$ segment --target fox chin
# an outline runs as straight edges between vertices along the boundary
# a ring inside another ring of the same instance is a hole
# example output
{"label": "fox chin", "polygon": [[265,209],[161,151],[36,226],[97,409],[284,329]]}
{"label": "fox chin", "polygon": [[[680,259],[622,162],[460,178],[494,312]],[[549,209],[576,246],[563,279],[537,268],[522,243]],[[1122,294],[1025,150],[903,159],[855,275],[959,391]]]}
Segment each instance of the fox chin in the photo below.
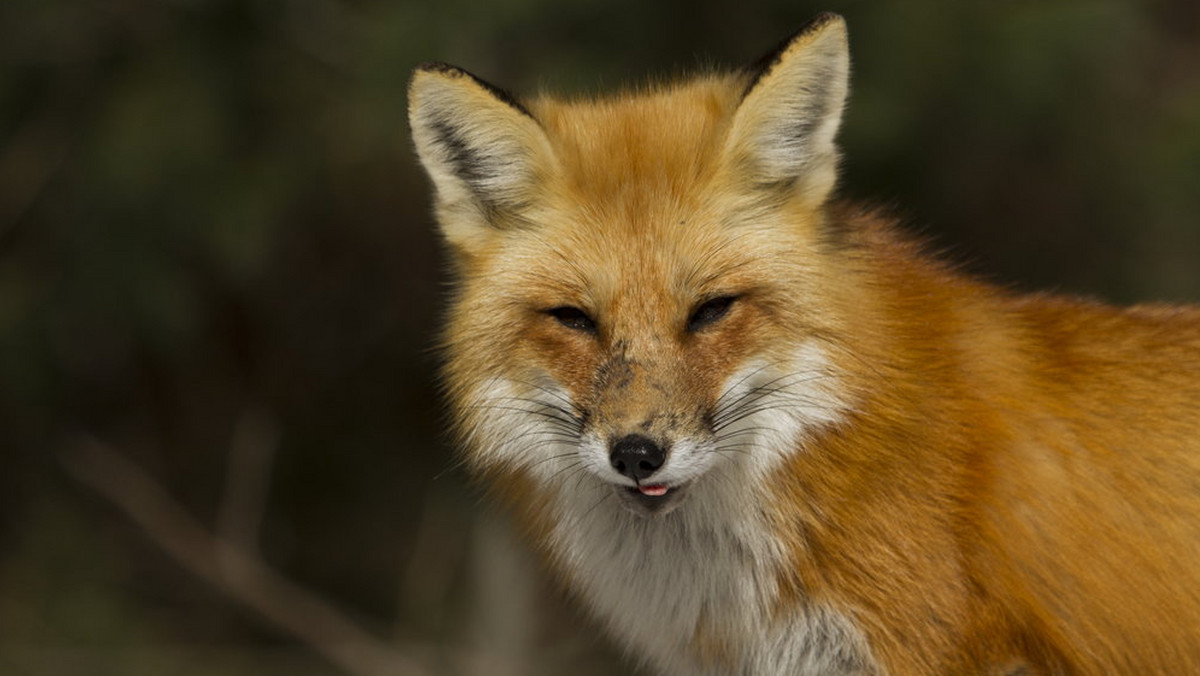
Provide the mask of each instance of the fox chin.
{"label": "fox chin", "polygon": [[974,280],[922,250],[888,216],[837,198],[838,132],[849,89],[850,58],[843,18],[824,13],[752,66],[589,99],[514,96],[456,67],[431,62],[417,67],[409,86],[409,118],[417,153],[433,184],[436,216],[457,278],[443,338],[445,395],[467,463],[512,509],[555,574],[638,661],[663,674],[1200,674],[1200,309],[1157,305],[1118,308],[1081,298],[1018,294]]}

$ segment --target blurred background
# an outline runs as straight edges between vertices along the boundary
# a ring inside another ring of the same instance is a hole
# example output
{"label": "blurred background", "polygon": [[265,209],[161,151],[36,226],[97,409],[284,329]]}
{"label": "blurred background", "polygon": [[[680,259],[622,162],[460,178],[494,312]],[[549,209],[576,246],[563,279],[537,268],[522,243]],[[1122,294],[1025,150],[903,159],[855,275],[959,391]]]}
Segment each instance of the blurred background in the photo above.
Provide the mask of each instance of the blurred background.
{"label": "blurred background", "polygon": [[592,92],[653,77],[750,62],[824,8],[842,12],[849,20],[855,67],[852,101],[843,131],[845,193],[889,206],[966,269],[1018,289],[1047,288],[1115,300],[1200,301],[1200,5],[1193,0],[825,1],[461,0],[3,0],[0,4],[0,674],[631,674],[590,622],[546,582],[504,520],[454,466],[437,399],[435,338],[445,286],[444,257],[430,220],[429,191],[406,136],[405,83],[412,66],[425,59],[452,62],[510,90]]}

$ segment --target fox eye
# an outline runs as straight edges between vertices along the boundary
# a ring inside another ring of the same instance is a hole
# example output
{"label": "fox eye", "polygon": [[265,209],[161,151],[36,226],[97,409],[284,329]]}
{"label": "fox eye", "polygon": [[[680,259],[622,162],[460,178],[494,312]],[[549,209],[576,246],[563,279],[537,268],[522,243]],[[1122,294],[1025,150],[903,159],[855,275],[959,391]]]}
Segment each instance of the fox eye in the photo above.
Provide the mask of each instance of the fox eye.
{"label": "fox eye", "polygon": [[687,331],[696,332],[719,320],[727,314],[736,297],[731,295],[713,298],[700,304],[689,317],[687,323]]}
{"label": "fox eye", "polygon": [[571,329],[591,333],[596,333],[596,325],[593,319],[582,310],[576,307],[568,306],[560,306],[549,310],[546,312],[564,326]]}

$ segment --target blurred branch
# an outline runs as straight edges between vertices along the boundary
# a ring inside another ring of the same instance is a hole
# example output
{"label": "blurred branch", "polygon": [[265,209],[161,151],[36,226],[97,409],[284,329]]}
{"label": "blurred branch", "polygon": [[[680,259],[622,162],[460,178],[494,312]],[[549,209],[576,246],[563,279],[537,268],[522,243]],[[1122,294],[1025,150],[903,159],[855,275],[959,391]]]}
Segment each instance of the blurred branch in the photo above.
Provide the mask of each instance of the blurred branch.
{"label": "blurred branch", "polygon": [[[470,533],[467,523],[437,488],[430,486],[423,501],[420,515],[416,521],[413,549],[400,581],[399,606],[408,608],[413,615],[427,618],[435,626],[443,620],[445,609],[449,606],[448,599],[456,578],[468,556],[468,541]],[[396,631],[402,628],[398,621]]]}
{"label": "blurred branch", "polygon": [[410,658],[367,633],[330,604],[288,580],[239,543],[212,533],[185,511],[158,482],[124,456],[95,441],[87,441],[61,454],[61,460],[68,472],[117,506],[176,562],[234,599],[253,609],[273,624],[301,640],[330,662],[348,673],[363,676],[425,676],[430,672]]}
{"label": "blurred branch", "polygon": [[278,430],[274,420],[263,412],[252,407],[246,410],[236,424],[231,442],[225,493],[217,519],[217,536],[247,553],[257,553],[259,532],[267,501],[273,459],[278,441]]}

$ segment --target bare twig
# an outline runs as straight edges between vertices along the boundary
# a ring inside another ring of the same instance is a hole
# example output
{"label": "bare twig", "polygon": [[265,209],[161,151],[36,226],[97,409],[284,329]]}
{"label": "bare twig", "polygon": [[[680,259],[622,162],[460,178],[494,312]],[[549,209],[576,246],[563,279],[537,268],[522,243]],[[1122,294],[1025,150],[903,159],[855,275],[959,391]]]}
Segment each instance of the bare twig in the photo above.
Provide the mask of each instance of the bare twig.
{"label": "bare twig", "polygon": [[322,599],[286,579],[257,556],[248,552],[236,543],[215,535],[186,512],[159,483],[124,456],[95,441],[88,441],[61,455],[62,463],[73,476],[113,503],[146,532],[148,536],[183,567],[257,612],[273,624],[299,638],[330,662],[348,673],[363,676],[425,676],[430,673],[426,668],[368,633]]}

